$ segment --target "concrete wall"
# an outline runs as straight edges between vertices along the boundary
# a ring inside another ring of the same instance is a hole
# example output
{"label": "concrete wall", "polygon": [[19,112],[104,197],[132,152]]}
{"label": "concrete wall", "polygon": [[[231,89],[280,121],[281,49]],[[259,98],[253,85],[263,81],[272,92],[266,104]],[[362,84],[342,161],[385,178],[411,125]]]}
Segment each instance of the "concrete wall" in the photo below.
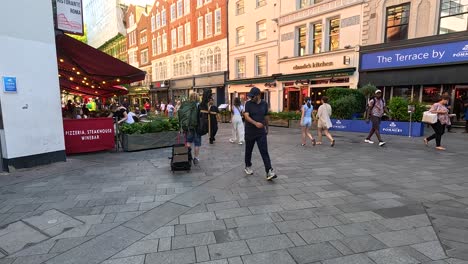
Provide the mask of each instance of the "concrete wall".
{"label": "concrete wall", "polygon": [[0,70],[0,76],[12,76],[17,78],[17,86],[18,92],[10,94],[3,92],[3,83],[1,87],[0,96],[4,129],[2,129],[2,155],[5,160],[65,150],[59,88],[58,74],[51,0],[18,0],[2,2],[2,10],[9,10],[0,16]]}

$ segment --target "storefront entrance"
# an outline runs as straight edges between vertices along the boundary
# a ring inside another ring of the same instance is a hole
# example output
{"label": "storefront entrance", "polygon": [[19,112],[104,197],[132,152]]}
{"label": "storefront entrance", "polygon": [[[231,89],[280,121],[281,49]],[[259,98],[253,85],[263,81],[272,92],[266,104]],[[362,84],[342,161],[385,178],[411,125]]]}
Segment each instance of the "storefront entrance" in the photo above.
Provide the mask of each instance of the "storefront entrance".
{"label": "storefront entrance", "polygon": [[299,88],[295,87],[289,87],[285,88],[283,97],[284,99],[283,106],[284,104],[284,111],[300,111],[304,100],[308,95],[308,86],[303,86]]}

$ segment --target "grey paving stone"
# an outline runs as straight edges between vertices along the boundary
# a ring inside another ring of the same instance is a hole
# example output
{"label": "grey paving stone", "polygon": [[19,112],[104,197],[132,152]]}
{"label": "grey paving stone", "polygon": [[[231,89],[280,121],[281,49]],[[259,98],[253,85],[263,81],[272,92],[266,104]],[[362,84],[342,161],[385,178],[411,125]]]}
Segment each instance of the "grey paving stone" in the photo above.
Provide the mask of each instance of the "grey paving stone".
{"label": "grey paving stone", "polygon": [[89,225],[85,224],[74,228],[61,234],[61,235],[55,237],[53,238],[57,240],[60,239],[69,238],[84,237],[88,233],[92,226],[93,225]]}
{"label": "grey paving stone", "polygon": [[139,256],[135,256],[123,258],[106,260],[107,261],[102,262],[102,264],[144,264],[145,259],[145,255],[141,255]]}
{"label": "grey paving stone", "polygon": [[110,214],[106,214],[102,222],[100,223],[104,224],[113,223],[117,215],[117,213],[108,213]]}
{"label": "grey paving stone", "polygon": [[204,233],[188,235],[184,236],[176,236],[172,238],[172,249],[177,249],[205,245],[217,243],[213,232],[207,232],[209,233]]}
{"label": "grey paving stone", "polygon": [[256,253],[275,250],[284,249],[292,247],[294,247],[294,245],[289,239],[286,235],[282,234],[281,235],[277,235],[250,239],[246,241],[252,253]]}
{"label": "grey paving stone", "polygon": [[217,218],[220,219],[232,218],[237,217],[250,215],[252,214],[248,208],[242,207],[244,208],[235,208],[222,210],[216,211],[215,212]]}
{"label": "grey paving stone", "polygon": [[132,204],[118,205],[113,205],[105,206],[102,212],[103,213],[105,214],[110,213],[116,213],[127,212],[138,211],[140,206],[138,203],[130,203]]}
{"label": "grey paving stone", "polygon": [[295,246],[303,246],[308,244],[296,233],[288,233],[285,235],[287,235],[289,239],[293,242]]}
{"label": "grey paving stone", "polygon": [[311,230],[307,230],[298,232],[299,235],[309,244],[313,243],[326,242],[324,241],[338,240],[344,238],[344,236],[334,228],[332,227],[328,227],[326,228],[322,228]]}
{"label": "grey paving stone", "polygon": [[252,238],[259,237],[274,235],[280,234],[280,233],[277,227],[273,224],[260,224],[258,225],[244,226],[237,228],[237,232],[240,238],[243,239],[248,239]]}
{"label": "grey paving stone", "polygon": [[334,217],[332,216],[317,216],[319,217],[310,218],[309,220],[313,222],[317,227],[327,227],[341,225],[342,223]]}
{"label": "grey paving stone", "polygon": [[154,202],[155,198],[154,196],[132,196],[127,199],[126,204],[142,203],[153,202]]}
{"label": "grey paving stone", "polygon": [[468,244],[468,230],[464,230],[459,228],[455,228],[447,227],[449,228],[444,228],[441,230],[439,230],[439,236],[440,238],[457,242],[462,243]]}
{"label": "grey paving stone", "polygon": [[161,252],[149,254],[146,257],[145,264],[188,264],[196,262],[195,252],[194,248],[187,248],[183,249]]}
{"label": "grey paving stone", "polygon": [[157,239],[155,240],[150,240],[138,241],[133,244],[112,257],[113,258],[122,258],[132,256],[142,255],[150,253],[158,252],[158,246],[159,240]]}
{"label": "grey paving stone", "polygon": [[163,226],[142,239],[143,240],[149,240],[161,238],[166,237],[170,237],[174,236],[174,226]]}
{"label": "grey paving stone", "polygon": [[355,253],[352,250],[339,240],[328,241],[333,246],[343,255],[352,255]]}
{"label": "grey paving stone", "polygon": [[375,251],[367,253],[367,254],[375,263],[380,264],[416,264],[420,263],[418,260],[412,257],[407,253],[400,250],[393,248],[389,248],[391,249],[385,249],[377,251]]}
{"label": "grey paving stone", "polygon": [[167,223],[184,213],[190,209],[189,207],[169,202],[168,202],[147,212],[146,213],[135,218],[124,224],[124,226],[134,229],[145,234],[149,234],[153,232]]}
{"label": "grey paving stone", "polygon": [[316,192],[317,195],[322,198],[327,198],[340,197],[349,196],[353,195],[353,194],[345,190],[335,190],[337,191],[332,191]]}
{"label": "grey paving stone", "polygon": [[86,224],[98,224],[102,223],[103,220],[105,216],[105,214],[101,214],[97,215],[91,215],[79,216],[75,216],[75,218],[85,223]]}
{"label": "grey paving stone", "polygon": [[228,229],[230,228],[234,228],[238,226],[237,225],[234,218],[229,218],[231,219],[224,219],[225,224]]}
{"label": "grey paving stone", "polygon": [[192,207],[203,202],[217,193],[211,189],[209,189],[202,187],[198,187],[195,189],[193,189],[181,195],[179,195],[170,201],[174,203],[185,206]]}
{"label": "grey paving stone", "polygon": [[236,217],[235,220],[236,224],[240,227],[245,226],[263,224],[268,223],[272,223],[273,221],[270,216],[264,214],[262,215],[254,215],[250,216]]}
{"label": "grey paving stone", "polygon": [[305,209],[303,210],[283,211],[279,213],[283,219],[287,221],[288,220],[309,219],[307,218],[318,217],[312,211],[312,209]]}
{"label": "grey paving stone", "polygon": [[356,223],[344,225],[335,226],[335,228],[345,235],[348,236],[359,236],[371,234],[376,234],[386,232],[390,230],[386,228],[386,227],[375,221],[370,222]]}
{"label": "grey paving stone", "polygon": [[180,236],[188,234],[186,232],[186,225],[179,225],[179,224],[174,226],[174,230],[175,236]]}
{"label": "grey paving stone", "polygon": [[317,207],[317,204],[307,201],[297,201],[295,202],[281,203],[281,207],[285,210],[296,210],[301,209],[312,208]]}
{"label": "grey paving stone", "polygon": [[371,260],[365,255],[361,254],[356,254],[358,255],[352,255],[338,258],[326,260],[321,263],[325,264],[373,264],[375,263]]}
{"label": "grey paving stone", "polygon": [[379,222],[387,228],[395,231],[415,228],[427,226],[430,226],[431,224],[428,218],[425,214],[420,214],[422,215],[417,215],[398,218],[380,220]]}
{"label": "grey paving stone", "polygon": [[376,193],[370,193],[366,195],[369,196],[369,197],[377,200],[382,199],[397,199],[402,197],[400,196],[390,192],[378,192]]}
{"label": "grey paving stone", "polygon": [[431,241],[438,239],[431,227],[425,227],[414,229],[388,232],[377,234],[372,235],[385,244],[390,247],[394,247],[414,244]]}
{"label": "grey paving stone", "polygon": [[281,233],[288,233],[306,230],[313,229],[317,228],[312,222],[306,219],[301,219],[303,220],[297,220],[278,222],[274,224],[277,226]]}
{"label": "grey paving stone", "polygon": [[[50,249],[55,246],[56,241],[54,240],[48,240],[38,244],[28,247],[10,256],[11,257],[19,257],[35,255],[40,255],[49,253]],[[50,252],[53,253],[55,252]]]}
{"label": "grey paving stone", "polygon": [[213,220],[211,221],[207,221],[187,224],[186,227],[187,234],[201,233],[219,230],[223,230],[227,228],[226,227],[223,220]]}
{"label": "grey paving stone", "polygon": [[423,254],[433,260],[439,260],[447,258],[447,257],[444,251],[441,246],[439,241],[430,241],[432,242],[428,242],[419,244],[412,245],[410,246]]}
{"label": "grey paving stone", "polygon": [[171,250],[171,239],[170,237],[166,237],[164,238],[160,238],[159,241],[159,245],[158,252]]}
{"label": "grey paving stone", "polygon": [[216,220],[216,217],[214,213],[212,212],[204,212],[202,213],[191,214],[181,215],[179,218],[179,220],[180,224],[184,224],[200,222],[212,220]]}
{"label": "grey paving stone", "polygon": [[234,257],[232,258],[228,258],[228,263],[231,264],[244,264],[241,258],[242,257]]}
{"label": "grey paving stone", "polygon": [[207,246],[198,246],[196,247],[195,248],[196,258],[197,262],[202,262],[211,260],[210,259],[209,254]]}
{"label": "grey paving stone", "polygon": [[70,238],[66,238],[58,240],[55,245],[50,251],[50,253],[61,253],[69,250],[90,240],[95,237],[90,236],[92,237],[84,237]]}
{"label": "grey paving stone", "polygon": [[21,264],[32,264],[43,263],[48,260],[56,256],[58,254],[46,254],[42,255],[37,255],[20,257],[16,258],[16,260],[12,263]]}
{"label": "grey paving stone", "polygon": [[341,241],[349,248],[355,253],[361,253],[365,252],[378,250],[386,248],[386,247],[383,243],[371,236],[367,235],[363,236],[358,236],[346,238],[342,239]]}
{"label": "grey paving stone", "polygon": [[7,253],[11,254],[18,251],[22,249],[27,245],[31,243],[37,243],[44,240],[48,239],[48,237],[39,232],[32,228],[21,222],[16,222],[11,224],[0,230],[0,248],[3,248]]}
{"label": "grey paving stone", "polygon": [[39,215],[30,217],[22,220],[32,226],[40,230],[44,233],[52,237],[58,235],[67,230],[83,224],[83,222],[77,220],[71,217],[56,210],[49,210]]}
{"label": "grey paving stone", "polygon": [[368,221],[379,220],[383,218],[379,215],[371,211],[362,211],[364,212],[350,213],[344,214],[344,218],[345,217],[351,221],[354,222],[366,222]]}
{"label": "grey paving stone", "polygon": [[222,210],[235,208],[239,208],[240,207],[238,202],[236,201],[228,201],[224,202],[207,204],[207,210],[210,211],[217,211]]}
{"label": "grey paving stone", "polygon": [[235,241],[240,240],[239,234],[238,233],[236,229],[228,229],[226,230],[220,230],[214,231],[214,233],[217,243],[222,243]]}
{"label": "grey paving stone", "polygon": [[271,204],[273,205],[265,205],[255,206],[249,207],[249,211],[250,210],[252,214],[263,214],[267,213],[278,212],[283,211],[283,210],[282,206],[275,204]]}
{"label": "grey paving stone", "polygon": [[200,264],[229,264],[227,259],[219,259],[221,260],[216,260],[204,262],[200,262]]}
{"label": "grey paving stone", "polygon": [[318,243],[320,244],[308,245],[310,246],[297,247],[288,249],[289,252],[294,259],[298,264],[302,264],[311,263],[318,261],[340,257],[341,255],[335,248],[328,243]]}
{"label": "grey paving stone", "polygon": [[[88,264],[99,263],[114,255],[143,237],[142,234],[127,228],[120,226],[83,244],[52,259],[46,262],[48,264]],[[112,240],[112,244],[108,242]]]}
{"label": "grey paving stone", "polygon": [[274,251],[265,253],[261,253],[243,256],[242,257],[244,264],[294,264],[296,263],[293,259],[287,252],[288,251],[281,250],[277,251]]}
{"label": "grey paving stone", "polygon": [[145,211],[150,210],[159,206],[165,202],[159,201],[158,202],[146,203],[140,203],[139,206],[138,210],[141,211]]}
{"label": "grey paving stone", "polygon": [[251,253],[245,241],[237,241],[233,242],[223,243],[218,244],[208,245],[210,256],[212,260],[228,258],[237,256],[241,256],[246,255]]}
{"label": "grey paving stone", "polygon": [[102,224],[92,225],[87,234],[85,235],[90,236],[96,236],[104,233],[120,225],[120,223],[105,223],[107,224]]}
{"label": "grey paving stone", "polygon": [[117,223],[124,222],[128,221],[144,213],[144,211],[136,211],[134,212],[125,212],[117,213],[116,217],[114,218],[114,222],[119,222]]}

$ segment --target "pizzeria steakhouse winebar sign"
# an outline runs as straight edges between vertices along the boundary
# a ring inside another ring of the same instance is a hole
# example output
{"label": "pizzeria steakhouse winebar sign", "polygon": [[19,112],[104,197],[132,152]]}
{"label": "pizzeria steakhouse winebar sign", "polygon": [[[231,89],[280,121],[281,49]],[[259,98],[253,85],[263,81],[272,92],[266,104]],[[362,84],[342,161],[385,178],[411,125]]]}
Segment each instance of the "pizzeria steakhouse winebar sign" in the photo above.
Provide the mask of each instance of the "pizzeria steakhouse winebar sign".
{"label": "pizzeria steakhouse winebar sign", "polygon": [[82,35],[84,34],[83,21],[83,13],[82,0],[55,0],[55,5],[56,25],[57,29],[63,30],[65,32],[69,33]]}
{"label": "pizzeria steakhouse winebar sign", "polygon": [[428,65],[446,64],[468,62],[468,41],[461,41],[456,42],[410,48],[405,49],[391,50],[363,54],[361,58],[361,71],[371,70],[375,70],[392,68],[409,67]]}

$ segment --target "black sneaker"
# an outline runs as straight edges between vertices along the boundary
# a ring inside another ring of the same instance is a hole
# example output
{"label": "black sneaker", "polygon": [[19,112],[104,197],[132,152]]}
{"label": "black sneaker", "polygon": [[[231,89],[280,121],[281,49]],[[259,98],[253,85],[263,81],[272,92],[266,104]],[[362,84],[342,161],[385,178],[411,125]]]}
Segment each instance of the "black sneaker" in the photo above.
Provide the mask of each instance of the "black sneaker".
{"label": "black sneaker", "polygon": [[267,174],[266,177],[267,180],[270,181],[276,178],[277,178],[277,176],[274,171],[273,169],[270,169]]}

